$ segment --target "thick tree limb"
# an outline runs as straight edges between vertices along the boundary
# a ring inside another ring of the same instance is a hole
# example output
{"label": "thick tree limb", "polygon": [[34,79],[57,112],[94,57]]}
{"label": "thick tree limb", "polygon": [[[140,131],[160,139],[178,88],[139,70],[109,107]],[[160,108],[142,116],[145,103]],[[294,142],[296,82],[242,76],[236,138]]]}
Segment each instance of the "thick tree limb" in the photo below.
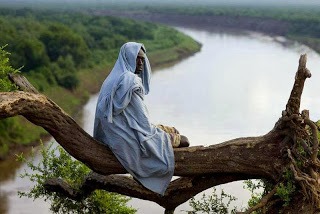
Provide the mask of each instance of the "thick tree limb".
{"label": "thick tree limb", "polygon": [[[26,92],[8,92],[6,93],[0,93],[0,118],[4,118],[19,115],[25,116],[29,121],[46,129],[57,141],[60,145],[74,157],[87,165],[94,171],[105,175],[112,174],[127,173],[108,148],[95,140],[88,134],[69,116],[53,102],[43,95]],[[175,150],[175,160],[176,162],[175,175],[180,176],[193,176],[202,174],[223,173],[232,173],[247,174],[251,177],[258,176],[267,178],[276,179],[274,172],[281,170],[282,161],[280,152],[278,148],[282,135],[277,133],[271,133],[264,136],[245,138],[240,138],[209,147],[194,147],[178,149]],[[276,157],[270,164],[270,154]],[[259,154],[258,161],[255,154]],[[254,168],[251,163],[255,163]]]}
{"label": "thick tree limb", "polygon": [[124,173],[126,172],[109,149],[105,146],[95,140],[88,134],[69,116],[53,102],[44,96],[44,95],[27,92],[22,92],[14,92],[0,93],[0,118],[13,117],[11,116],[21,115],[25,117],[34,124],[41,126],[49,132],[61,146],[73,156],[87,165],[93,170],[105,174]]}

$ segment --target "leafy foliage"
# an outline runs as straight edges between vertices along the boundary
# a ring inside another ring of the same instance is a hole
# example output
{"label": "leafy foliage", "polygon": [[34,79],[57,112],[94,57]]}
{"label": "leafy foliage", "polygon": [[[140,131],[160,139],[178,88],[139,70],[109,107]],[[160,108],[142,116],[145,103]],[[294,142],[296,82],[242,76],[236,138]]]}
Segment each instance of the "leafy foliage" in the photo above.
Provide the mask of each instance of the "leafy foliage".
{"label": "leafy foliage", "polygon": [[8,74],[11,73],[15,73],[19,71],[15,69],[10,65],[8,56],[11,55],[6,51],[4,50],[5,46],[1,46],[3,47],[0,47],[0,92],[11,91],[13,91],[17,89],[17,87],[13,84],[11,82],[8,77]]}
{"label": "leafy foliage", "polygon": [[[8,138],[12,141],[17,140],[21,138],[21,134],[17,133],[20,129],[21,131],[21,126],[17,123],[16,119],[11,118],[3,120],[0,120],[0,158],[6,154],[4,153],[7,153],[9,149],[9,145]],[[1,46],[3,47],[0,47],[0,92],[11,91],[13,91],[17,89],[16,85],[12,84],[8,77],[9,72],[10,73],[14,73],[18,72],[18,70],[13,68],[10,64],[9,60],[9,56],[10,54],[6,51],[4,50],[5,46]]]}
{"label": "leafy foliage", "polygon": [[[261,199],[266,193],[266,183],[263,181],[265,180],[248,180],[244,181],[245,186],[243,187],[251,192],[251,197],[248,202],[248,208],[253,207],[259,203]],[[262,214],[262,211],[260,210],[256,210],[258,211],[254,211],[254,214]]]}
{"label": "leafy foliage", "polygon": [[[194,198],[190,199],[189,204],[193,209],[192,211],[187,211],[188,214],[195,214],[199,212],[203,213],[212,214],[228,214],[229,212],[231,202],[236,200],[237,199],[233,196],[227,194],[222,190],[219,196],[215,188],[212,188],[212,194],[208,196],[204,193],[203,194],[201,199],[197,200],[193,197]],[[231,213],[236,213],[236,208],[232,208]]]}
{"label": "leafy foliage", "polygon": [[88,167],[78,161],[73,159],[63,148],[59,146],[53,149],[53,143],[46,149],[42,143],[41,149],[42,161],[37,164],[34,163],[34,160],[26,160],[22,154],[17,156],[17,160],[27,163],[28,167],[34,172],[32,173],[26,172],[21,175],[22,178],[28,177],[35,185],[29,192],[19,192],[20,197],[24,196],[35,199],[40,198],[51,201],[51,211],[54,213],[76,213],[80,214],[87,213],[92,213],[131,214],[136,212],[136,210],[126,205],[126,204],[130,199],[127,197],[112,193],[109,193],[103,190],[96,190],[88,197],[80,201],[76,201],[62,196],[56,193],[46,191],[43,185],[47,179],[54,178],[60,178],[68,182],[72,187],[77,189],[90,171]]}
{"label": "leafy foliage", "polygon": [[[244,181],[245,186],[243,187],[251,192],[251,197],[248,202],[248,207],[253,207],[258,204],[261,200],[263,196],[264,196],[269,192],[271,191],[274,186],[273,184],[266,180],[261,179],[263,180],[248,180]],[[283,182],[282,182],[277,186],[275,195],[279,196],[279,197],[283,202],[283,206],[288,206],[290,202],[291,198],[293,194],[296,190],[295,181],[294,181],[292,172],[290,170],[286,170],[283,176],[284,180]],[[259,209],[253,212],[256,214],[260,214],[263,213],[261,209]]]}
{"label": "leafy foliage", "polygon": [[296,189],[296,187],[293,181],[287,181],[283,183],[282,184],[281,182],[277,188],[276,196],[277,194],[284,202],[283,206],[288,206],[290,204],[291,198]]}

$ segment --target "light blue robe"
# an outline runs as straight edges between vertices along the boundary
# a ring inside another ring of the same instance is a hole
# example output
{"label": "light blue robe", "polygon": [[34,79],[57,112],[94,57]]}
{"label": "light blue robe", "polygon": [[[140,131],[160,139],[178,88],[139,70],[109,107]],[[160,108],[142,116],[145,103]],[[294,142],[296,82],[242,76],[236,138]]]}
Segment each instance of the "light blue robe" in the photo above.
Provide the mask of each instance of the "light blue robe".
{"label": "light blue robe", "polygon": [[108,146],[126,170],[144,186],[149,189],[159,194],[163,195],[171,180],[174,172],[174,154],[169,135],[149,122],[147,107],[144,105],[144,97],[149,91],[149,84],[151,71],[148,59],[149,58],[145,57],[144,69],[139,76],[134,74],[136,66],[136,58],[140,49],[145,49],[142,43],[129,42],[123,45],[120,50],[119,56],[111,72],[102,85],[99,96],[96,109],[94,128],[94,138]]}

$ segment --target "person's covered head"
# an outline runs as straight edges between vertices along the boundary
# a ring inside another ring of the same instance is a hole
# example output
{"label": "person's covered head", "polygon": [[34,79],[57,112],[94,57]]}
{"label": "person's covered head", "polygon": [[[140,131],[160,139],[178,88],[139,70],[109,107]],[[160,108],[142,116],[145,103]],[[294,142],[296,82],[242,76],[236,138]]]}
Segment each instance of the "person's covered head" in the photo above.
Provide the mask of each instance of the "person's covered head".
{"label": "person's covered head", "polygon": [[127,42],[121,47],[118,59],[116,63],[116,64],[119,63],[122,68],[123,72],[127,71],[132,72],[138,75],[142,80],[142,81],[147,94],[149,90],[149,85],[151,70],[150,66],[149,61],[146,55],[146,50],[143,44],[141,43],[131,42]]}

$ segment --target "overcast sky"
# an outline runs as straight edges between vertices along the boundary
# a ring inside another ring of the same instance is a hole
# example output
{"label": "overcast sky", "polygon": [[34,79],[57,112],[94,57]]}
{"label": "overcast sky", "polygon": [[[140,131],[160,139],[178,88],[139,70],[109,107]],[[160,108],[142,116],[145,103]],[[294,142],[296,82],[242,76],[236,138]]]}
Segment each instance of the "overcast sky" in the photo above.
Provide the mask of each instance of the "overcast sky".
{"label": "overcast sky", "polygon": [[[198,1],[192,0],[149,0],[149,2],[186,2],[184,3],[188,2],[193,3],[197,2],[218,3],[227,3],[232,4],[249,3],[262,4],[280,4],[278,3],[285,4],[307,4],[320,5],[320,1],[318,0],[196,0]],[[77,0],[72,0],[75,1]],[[122,0],[117,0],[120,1]],[[102,2],[104,1],[99,1]]]}
{"label": "overcast sky", "polygon": [[71,2],[102,3],[106,3],[111,2],[115,3],[124,2],[130,2],[134,3],[143,2],[155,3],[153,2],[166,3],[173,3],[171,2],[186,3],[194,4],[197,3],[206,3],[210,4],[214,3],[237,4],[249,4],[247,3],[254,4],[299,4],[316,5],[320,5],[320,0],[0,0],[0,2],[32,2],[32,3],[39,2]]}

